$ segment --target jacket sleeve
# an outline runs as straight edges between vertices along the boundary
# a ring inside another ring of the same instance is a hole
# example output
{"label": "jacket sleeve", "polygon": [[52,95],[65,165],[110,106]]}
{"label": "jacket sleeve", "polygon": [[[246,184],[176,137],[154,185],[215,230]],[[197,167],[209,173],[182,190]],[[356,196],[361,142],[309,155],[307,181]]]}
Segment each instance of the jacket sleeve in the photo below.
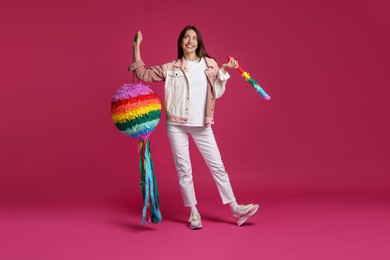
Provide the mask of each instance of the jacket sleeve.
{"label": "jacket sleeve", "polygon": [[167,67],[165,66],[154,66],[149,68],[145,68],[145,64],[144,64],[143,60],[138,60],[130,65],[129,70],[135,72],[136,75],[138,79],[148,82],[164,81],[165,79],[165,71],[164,67]]}
{"label": "jacket sleeve", "polygon": [[218,69],[216,77],[218,78],[215,81],[213,86],[216,100],[217,99],[220,98],[224,93],[227,80],[231,77],[230,76],[227,71],[226,74],[222,73],[223,72],[219,69]]}

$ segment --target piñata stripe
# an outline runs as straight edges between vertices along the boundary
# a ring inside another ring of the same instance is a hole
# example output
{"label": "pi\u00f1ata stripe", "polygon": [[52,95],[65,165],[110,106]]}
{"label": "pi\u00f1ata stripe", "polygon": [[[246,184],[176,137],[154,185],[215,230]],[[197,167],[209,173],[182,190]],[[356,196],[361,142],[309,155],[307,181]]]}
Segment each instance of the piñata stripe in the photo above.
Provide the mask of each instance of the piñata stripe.
{"label": "pi\u00f1ata stripe", "polygon": [[161,104],[153,104],[155,105],[144,106],[146,107],[141,107],[137,109],[132,111],[128,111],[125,113],[120,114],[116,114],[112,115],[112,119],[116,125],[117,122],[118,123],[123,123],[129,120],[131,120],[144,114],[146,114],[152,111],[159,110],[161,110]]}
{"label": "pi\u00f1ata stripe", "polygon": [[152,120],[159,119],[161,115],[161,111],[159,110],[155,110],[157,111],[151,111],[150,113],[146,114],[143,115],[133,119],[134,120],[128,120],[125,122],[121,123],[117,123],[115,124],[117,128],[121,131],[124,131],[130,128],[136,127],[137,125],[145,123]]}
{"label": "pi\u00f1ata stripe", "polygon": [[112,99],[112,101],[116,101],[125,99],[133,97],[136,97],[141,95],[145,95],[153,93],[153,92],[148,86],[141,84],[124,84],[122,87],[117,90]]}
{"label": "pi\u00f1ata stripe", "polygon": [[118,114],[125,113],[130,110],[135,110],[139,108],[140,107],[144,107],[150,105],[152,105],[161,104],[159,100],[153,99],[151,100],[146,100],[135,103],[130,103],[124,104],[121,106],[114,107],[111,109],[111,113],[114,114]]}
{"label": "pi\u00f1ata stripe", "polygon": [[130,97],[115,101],[112,101],[112,107],[116,107],[121,106],[124,104],[131,103],[136,103],[140,101],[151,100],[158,100],[158,98],[156,94],[152,93],[153,94],[142,95],[134,97]]}
{"label": "pi\u00f1ata stripe", "polygon": [[124,130],[123,131],[124,134],[134,136],[132,137],[138,138],[143,135],[147,134],[148,136],[151,132],[151,130],[155,129],[159,121],[159,119],[154,119],[156,120],[149,121],[142,124],[140,124],[132,128],[131,128]]}

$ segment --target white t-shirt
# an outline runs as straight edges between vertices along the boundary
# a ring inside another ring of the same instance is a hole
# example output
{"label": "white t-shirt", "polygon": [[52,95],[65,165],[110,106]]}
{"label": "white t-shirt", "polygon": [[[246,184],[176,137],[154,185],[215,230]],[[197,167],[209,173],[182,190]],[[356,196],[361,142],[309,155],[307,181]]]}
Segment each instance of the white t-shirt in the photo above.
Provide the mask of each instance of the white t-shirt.
{"label": "white t-shirt", "polygon": [[186,125],[195,126],[204,126],[205,122],[206,97],[207,95],[207,79],[205,73],[207,67],[204,57],[199,61],[186,61],[188,67],[188,71],[187,75],[189,82],[189,94],[190,98],[189,111],[189,117]]}

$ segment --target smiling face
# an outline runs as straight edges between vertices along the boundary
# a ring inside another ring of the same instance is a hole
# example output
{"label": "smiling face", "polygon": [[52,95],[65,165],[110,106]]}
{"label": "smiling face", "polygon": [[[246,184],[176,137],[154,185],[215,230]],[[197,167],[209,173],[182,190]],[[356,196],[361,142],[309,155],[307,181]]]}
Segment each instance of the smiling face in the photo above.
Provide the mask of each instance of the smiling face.
{"label": "smiling face", "polygon": [[184,55],[190,55],[195,53],[196,56],[196,52],[198,45],[198,37],[195,31],[191,29],[186,31],[184,36],[181,42],[181,46],[183,50]]}
{"label": "smiling face", "polygon": [[184,56],[191,59],[203,58],[206,57],[211,58],[209,54],[207,52],[204,45],[200,31],[194,26],[192,25],[187,25],[181,32],[179,36],[177,41],[178,53],[178,59],[180,59]]}

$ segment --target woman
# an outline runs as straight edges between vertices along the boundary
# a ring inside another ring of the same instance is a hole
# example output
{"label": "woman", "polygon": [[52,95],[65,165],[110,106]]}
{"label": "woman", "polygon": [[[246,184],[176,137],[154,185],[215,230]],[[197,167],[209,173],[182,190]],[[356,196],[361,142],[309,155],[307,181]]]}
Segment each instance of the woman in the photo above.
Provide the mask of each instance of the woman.
{"label": "woman", "polygon": [[228,176],[225,170],[211,126],[214,121],[214,115],[215,99],[221,97],[225,90],[226,81],[230,77],[226,70],[238,67],[238,62],[232,58],[219,69],[215,60],[209,56],[205,49],[201,35],[196,26],[187,26],[181,32],[178,39],[178,59],[160,66],[146,68],[141,58],[140,47],[143,38],[141,32],[136,33],[133,45],[134,57],[134,63],[130,65],[130,70],[135,72],[137,77],[145,81],[165,81],[165,104],[167,116],[167,131],[179,180],[180,187],[184,205],[190,208],[189,229],[198,229],[202,228],[201,218],[196,206],[197,202],[194,189],[188,142],[188,135],[191,135],[207,164],[217,185],[223,204],[228,204],[239,226],[243,224],[247,219],[255,214],[259,207],[257,204],[241,205],[237,204]]}

